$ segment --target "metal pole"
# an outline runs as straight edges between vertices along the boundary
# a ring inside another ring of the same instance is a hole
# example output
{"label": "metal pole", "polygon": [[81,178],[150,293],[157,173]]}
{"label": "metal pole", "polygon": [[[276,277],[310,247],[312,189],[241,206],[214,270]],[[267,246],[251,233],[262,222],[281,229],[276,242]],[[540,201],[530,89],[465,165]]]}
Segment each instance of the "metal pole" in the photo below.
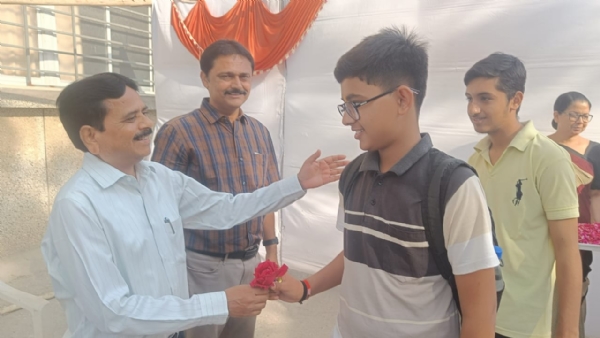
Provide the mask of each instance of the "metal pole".
{"label": "metal pole", "polygon": [[112,55],[112,46],[111,42],[112,38],[110,22],[111,22],[110,10],[110,6],[105,8],[106,27],[107,53],[108,62],[107,67],[108,65],[108,72],[113,72]]}
{"label": "metal pole", "polygon": [[71,17],[72,31],[73,51],[75,74],[75,81],[79,80],[78,79],[78,72],[77,41],[76,35],[75,14],[75,6],[70,6],[71,8]]}
{"label": "metal pole", "polygon": [[28,14],[26,10],[26,6],[21,6],[22,11],[22,15],[24,23],[24,38],[26,66],[26,83],[29,87],[32,85],[31,80],[31,61],[29,41]]}
{"label": "metal pole", "polygon": [[[151,35],[150,33],[149,46],[149,61],[148,63],[150,64],[149,69],[149,78],[152,85],[151,86],[152,92],[155,92],[154,79],[153,55],[152,46],[152,33]],[[149,19],[150,17],[148,31],[151,33],[152,31],[152,25],[151,21],[152,13],[152,7],[148,8]]]}

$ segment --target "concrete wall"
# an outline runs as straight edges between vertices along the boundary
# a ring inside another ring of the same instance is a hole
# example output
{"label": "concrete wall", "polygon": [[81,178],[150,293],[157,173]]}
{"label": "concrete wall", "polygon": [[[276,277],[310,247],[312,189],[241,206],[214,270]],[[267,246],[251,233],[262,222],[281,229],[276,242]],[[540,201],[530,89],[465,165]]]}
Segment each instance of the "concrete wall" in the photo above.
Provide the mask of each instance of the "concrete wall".
{"label": "concrete wall", "polygon": [[77,169],[81,163],[82,153],[72,146],[60,122],[55,109],[41,108],[9,108],[0,110],[0,192],[0,258],[26,250],[38,245],[42,237],[52,202],[59,188]]}
{"label": "concrete wall", "polygon": [[[39,247],[53,201],[59,189],[80,166],[83,154],[73,147],[59,119],[57,110],[51,106],[59,91],[45,91],[41,94],[29,91],[6,90],[0,87],[0,259]],[[154,108],[153,97],[144,97],[150,108]],[[21,99],[31,96],[38,97],[36,102]],[[151,110],[151,115],[155,120],[155,112]]]}

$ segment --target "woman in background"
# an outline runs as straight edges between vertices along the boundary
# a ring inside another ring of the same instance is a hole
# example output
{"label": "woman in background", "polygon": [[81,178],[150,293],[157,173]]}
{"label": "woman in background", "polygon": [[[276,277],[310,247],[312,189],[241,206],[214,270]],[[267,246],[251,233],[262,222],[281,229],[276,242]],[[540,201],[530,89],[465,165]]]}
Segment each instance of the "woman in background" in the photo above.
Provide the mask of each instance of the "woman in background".
{"label": "woman in background", "polygon": [[[580,135],[586,128],[593,117],[590,113],[592,104],[584,95],[578,92],[569,92],[561,95],[556,99],[554,106],[554,117],[552,121],[552,125],[556,132],[548,136],[568,151],[574,164],[580,169],[594,176],[590,184],[578,187],[580,216],[579,223],[585,223],[600,222],[600,144],[585,138]],[[582,260],[583,276],[582,298],[579,331],[579,337],[585,338],[584,326],[586,313],[586,296],[589,285],[588,275],[590,271],[593,258],[592,251],[580,251]]]}

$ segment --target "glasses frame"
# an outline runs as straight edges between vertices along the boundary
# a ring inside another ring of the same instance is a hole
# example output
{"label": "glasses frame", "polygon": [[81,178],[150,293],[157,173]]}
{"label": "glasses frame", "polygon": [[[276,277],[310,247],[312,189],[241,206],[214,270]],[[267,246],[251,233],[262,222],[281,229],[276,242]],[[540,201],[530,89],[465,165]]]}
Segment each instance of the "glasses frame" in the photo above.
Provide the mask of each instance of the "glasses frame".
{"label": "glasses frame", "polygon": [[[360,118],[360,114],[358,108],[363,106],[370,102],[374,101],[378,99],[395,91],[399,86],[397,86],[392,89],[364,101],[356,102],[345,102],[337,106],[339,114],[343,117],[346,112],[353,120],[358,121]],[[408,87],[413,94],[417,95],[420,93],[419,90],[409,87]],[[353,107],[350,110],[349,107]],[[350,106],[347,105],[350,104]]]}
{"label": "glasses frame", "polygon": [[593,117],[593,115],[589,114],[579,114],[575,112],[568,112],[567,114],[571,122],[577,122],[581,117],[582,122],[584,123],[588,123],[592,121]]}

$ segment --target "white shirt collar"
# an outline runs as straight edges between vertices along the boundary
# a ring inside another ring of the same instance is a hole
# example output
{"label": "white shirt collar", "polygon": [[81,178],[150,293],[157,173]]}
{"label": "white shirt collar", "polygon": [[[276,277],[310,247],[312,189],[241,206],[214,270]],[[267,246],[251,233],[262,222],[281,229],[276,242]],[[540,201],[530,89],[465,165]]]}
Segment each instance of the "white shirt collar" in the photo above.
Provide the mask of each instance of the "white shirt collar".
{"label": "white shirt collar", "polygon": [[[122,178],[128,175],[104,161],[95,155],[87,152],[84,155],[82,167],[103,189],[105,189],[113,185]],[[144,175],[149,174],[149,172],[155,173],[156,171],[152,166],[152,164],[146,161],[142,161],[135,165],[137,175]]]}

